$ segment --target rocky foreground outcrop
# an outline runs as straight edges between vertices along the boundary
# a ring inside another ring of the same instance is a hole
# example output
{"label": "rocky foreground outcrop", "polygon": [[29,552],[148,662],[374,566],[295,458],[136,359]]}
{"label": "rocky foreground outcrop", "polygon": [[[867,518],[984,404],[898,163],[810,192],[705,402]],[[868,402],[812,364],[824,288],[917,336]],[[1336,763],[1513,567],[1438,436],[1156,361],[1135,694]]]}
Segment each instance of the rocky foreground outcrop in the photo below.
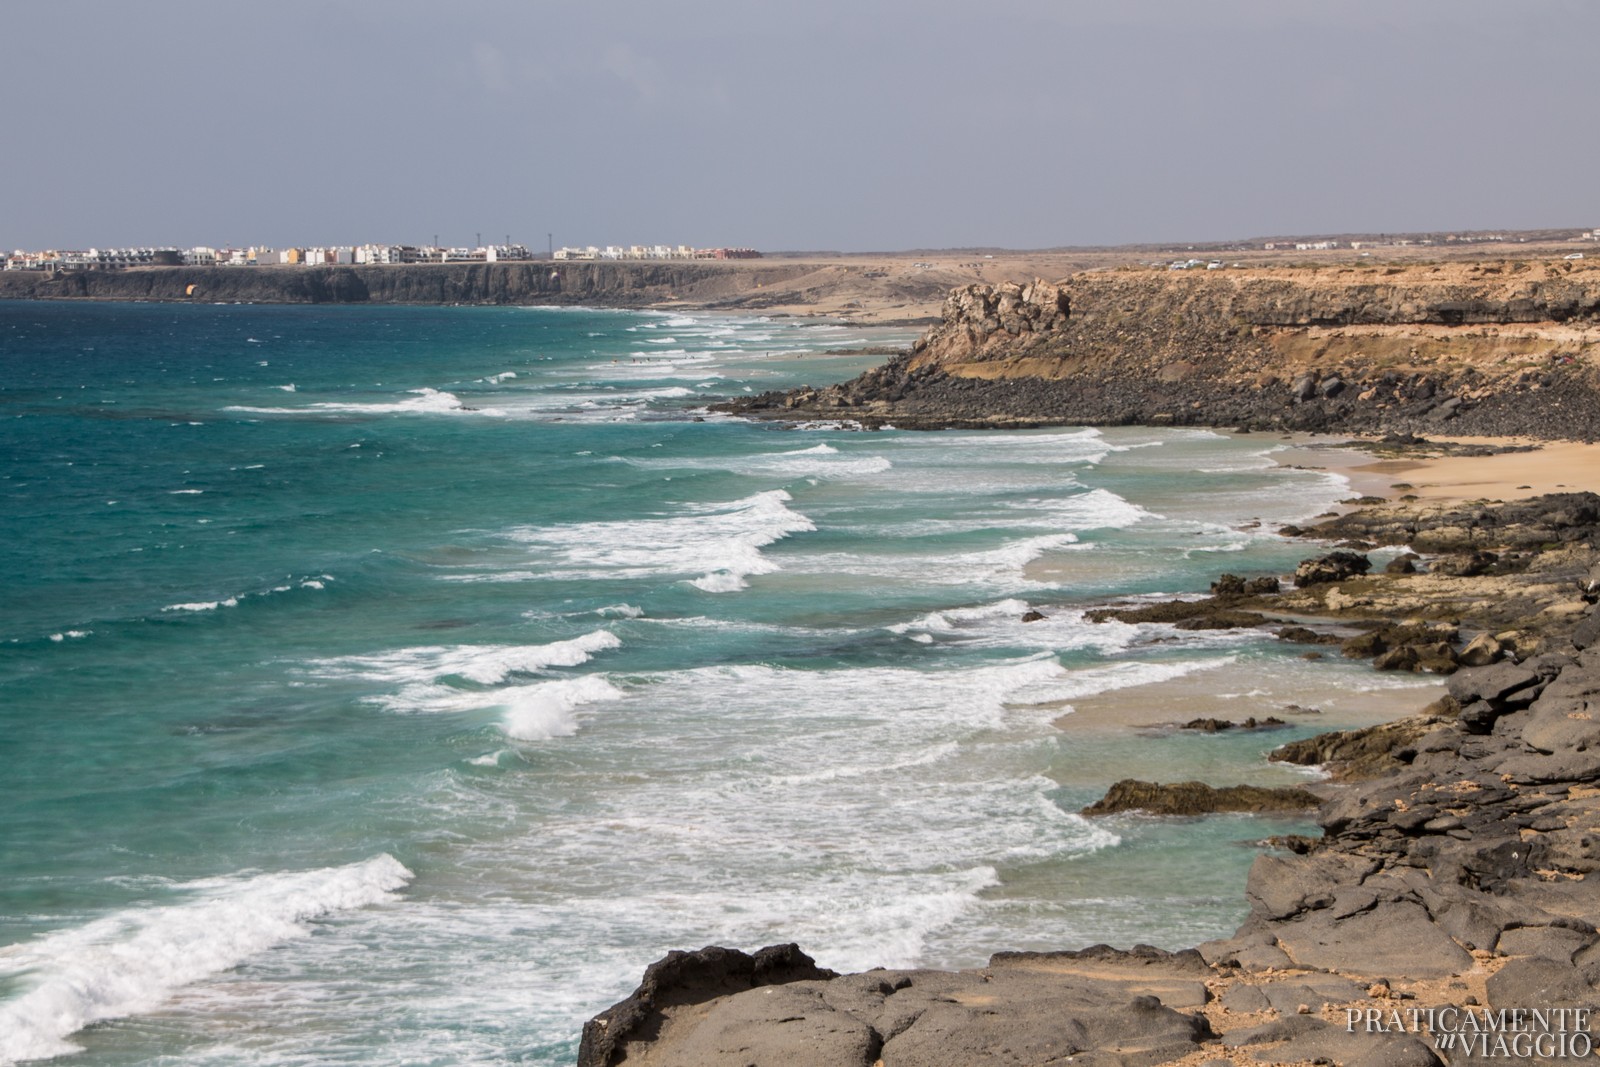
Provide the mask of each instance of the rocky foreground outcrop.
{"label": "rocky foreground outcrop", "polygon": [[[1484,666],[1453,665],[1446,696],[1408,720],[1286,744],[1273,757],[1335,771],[1316,814],[1322,837],[1289,839],[1256,859],[1247,881],[1248,918],[1233,936],[1176,953],[1146,948],[995,954],[986,967],[958,972],[876,970],[842,977],[820,972],[794,945],[745,956],[718,949],[672,956],[651,968],[638,992],[585,1027],[580,1067],[616,1065],[939,1067],[982,1063],[1098,1065],[1324,1063],[1359,1067],[1589,1061],[1600,998],[1600,588],[1592,494],[1574,494],[1495,508],[1383,508],[1334,522],[1345,530],[1420,540],[1428,533],[1448,553],[1468,543],[1528,555],[1508,574],[1371,575],[1350,564],[1342,576],[1273,594],[1247,580],[1219,581],[1219,599],[1265,608],[1273,601],[1348,622],[1388,596],[1426,610],[1448,606],[1452,654],[1483,624],[1517,626]],[[1262,800],[1193,782],[1170,787],[1130,782],[1113,787],[1106,810],[1201,811],[1221,797]],[[1433,580],[1439,589],[1355,596],[1346,590]],[[1535,590],[1519,598],[1462,592],[1498,580]],[[1436,635],[1435,622],[1391,613],[1382,625]]]}
{"label": "rocky foreground outcrop", "polygon": [[1307,789],[1295,787],[1270,788],[1244,785],[1217,788],[1198,781],[1166,784],[1124,779],[1114,784],[1102,799],[1083,809],[1082,814],[1094,816],[1138,810],[1153,815],[1178,815],[1183,816],[1229,812],[1263,814],[1295,812],[1317,807],[1322,799]]}
{"label": "rocky foreground outcrop", "polygon": [[759,417],[846,418],[866,424],[918,428],[1084,424],[1211,425],[1353,432],[1426,431],[1448,425],[1452,433],[1593,439],[1600,435],[1600,266],[1578,263],[1508,263],[1328,268],[1320,270],[1116,271],[1078,274],[1061,283],[971,285],[950,292],[941,321],[908,352],[850,382],[731,401],[726,410]]}
{"label": "rocky foreground outcrop", "polygon": [[[1367,1067],[1504,1062],[1576,1062],[1586,1055],[1535,1055],[1536,1050],[1586,1049],[1593,1018],[1576,1012],[1600,1002],[1600,882],[1593,880],[1600,856],[1600,646],[1549,654],[1532,664],[1467,670],[1451,681],[1456,703],[1494,702],[1493,717],[1435,721],[1405,746],[1405,767],[1349,789],[1320,809],[1324,838],[1258,858],[1248,878],[1249,918],[1233,937],[1174,954],[1146,947],[995,955],[987,967],[958,972],[882,970],[838,977],[819,976],[793,945],[762,951],[784,957],[794,979],[761,980],[754,965],[726,968],[717,949],[668,959],[677,983],[663,983],[658,964],[636,995],[586,1026],[580,1067],[626,1064],[691,1066],[960,1067],[974,1063],[1139,1065],[1315,1062]],[[1482,1036],[1480,1027],[1516,1017],[1510,1034]],[[1536,1008],[1543,1017],[1503,1015]]]}

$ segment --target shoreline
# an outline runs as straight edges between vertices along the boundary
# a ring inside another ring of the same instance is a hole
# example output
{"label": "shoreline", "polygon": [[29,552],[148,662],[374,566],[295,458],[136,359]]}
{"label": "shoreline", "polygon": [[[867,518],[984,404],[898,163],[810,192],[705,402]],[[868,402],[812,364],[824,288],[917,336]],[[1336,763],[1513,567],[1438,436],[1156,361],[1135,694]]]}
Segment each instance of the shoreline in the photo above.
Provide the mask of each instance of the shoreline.
{"label": "shoreline", "polygon": [[[1593,475],[1586,479],[1585,472],[1600,472],[1600,443],[1530,438],[1441,435],[1396,455],[1375,454],[1395,450],[1376,436],[1321,437],[1292,444],[1287,452],[1274,455],[1281,465],[1299,465],[1306,469],[1321,469],[1348,478],[1353,495],[1444,504],[1477,501],[1513,501],[1553,493],[1600,489]],[[1450,449],[1459,447],[1506,450],[1488,455],[1452,455]]]}
{"label": "shoreline", "polygon": [[[842,977],[818,970],[800,946],[774,946],[751,957],[724,948],[673,954],[651,966],[636,994],[586,1023],[579,1067],[679,1062],[687,1049],[703,1067],[779,1062],[826,1047],[828,1063],[910,1065],[979,1062],[1003,1054],[1021,1065],[1065,1062],[1211,1065],[1305,1062],[1363,1065],[1441,1064],[1445,1026],[1354,1030],[1344,1020],[1399,1006],[1466,1012],[1588,1004],[1600,995],[1600,934],[1589,917],[1600,910],[1584,874],[1600,867],[1572,835],[1600,820],[1600,754],[1586,755],[1579,734],[1599,744],[1600,630],[1600,499],[1594,496],[1600,444],[1480,437],[1396,444],[1321,436],[1294,440],[1273,460],[1346,478],[1354,496],[1300,531],[1313,558],[1340,541],[1422,546],[1424,574],[1391,572],[1257,596],[1212,595],[1210,603],[1375,637],[1430,632],[1494,651],[1461,664],[1448,679],[1324,693],[1317,725],[1340,731],[1286,746],[1280,779],[1315,783],[1323,836],[1261,850],[1243,891],[1250,915],[1233,936],[1174,953],[1144,946],[994,954],[988,966],[961,971],[873,971]],[[1173,732],[1189,717],[1259,717],[1282,697],[1267,685],[1239,695],[1204,671],[1072,700],[1054,725],[1085,740]],[[1532,628],[1490,636],[1520,612]],[[855,1044],[837,1039],[853,1025],[863,1028]],[[1543,741],[1550,728],[1572,735],[1569,741]],[[1461,455],[1531,444],[1533,450]]]}

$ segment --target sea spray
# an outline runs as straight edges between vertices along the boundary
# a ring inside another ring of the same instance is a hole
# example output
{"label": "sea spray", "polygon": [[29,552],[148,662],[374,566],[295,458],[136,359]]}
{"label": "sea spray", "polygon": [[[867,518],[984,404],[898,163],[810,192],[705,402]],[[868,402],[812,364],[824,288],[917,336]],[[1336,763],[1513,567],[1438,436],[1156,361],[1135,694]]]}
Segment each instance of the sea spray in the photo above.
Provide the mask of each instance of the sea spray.
{"label": "sea spray", "polygon": [[79,1051],[66,1037],[94,1023],[155,1009],[177,988],[231,968],[274,945],[313,934],[312,921],[329,914],[386,901],[413,879],[412,873],[386,853],[361,863],[314,871],[210,879],[175,888],[196,898],[184,903],[127,910],[0,951],[0,976],[18,978],[27,991],[0,1005],[0,1066]]}

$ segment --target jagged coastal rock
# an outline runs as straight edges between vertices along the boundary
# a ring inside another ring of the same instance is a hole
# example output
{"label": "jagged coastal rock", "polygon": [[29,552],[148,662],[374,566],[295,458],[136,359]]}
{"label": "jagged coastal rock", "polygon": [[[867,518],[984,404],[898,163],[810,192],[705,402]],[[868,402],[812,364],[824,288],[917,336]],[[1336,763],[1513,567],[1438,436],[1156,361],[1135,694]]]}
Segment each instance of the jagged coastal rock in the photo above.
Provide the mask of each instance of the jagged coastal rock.
{"label": "jagged coastal rock", "polygon": [[950,293],[937,324],[908,352],[850,382],[732,401],[726,409],[755,416],[852,419],[864,424],[919,428],[1085,424],[1212,425],[1353,432],[1424,431],[1595,439],[1600,405],[1600,264],[1504,262],[1471,264],[1195,271],[1118,270],[1078,274],[1060,283],[970,285]]}
{"label": "jagged coastal rock", "polygon": [[[1216,613],[1218,603],[1350,623],[1365,621],[1388,640],[1443,644],[1453,659],[1447,694],[1410,719],[1283,744],[1272,758],[1329,769],[1331,780],[1314,791],[1217,789],[1203,783],[1119,782],[1089,813],[1132,810],[1188,816],[1293,803],[1315,806],[1320,838],[1291,837],[1255,858],[1245,890],[1250,914],[1233,936],[1178,952],[1097,947],[1071,953],[996,953],[985,967],[958,972],[876,970],[838,977],[821,974],[796,946],[780,946],[749,957],[720,949],[671,956],[651,968],[638,992],[586,1027],[580,1067],[616,1065],[939,1067],[980,1063],[1107,1065],[1325,1063],[1364,1067],[1484,1063],[1515,1058],[1509,1040],[1464,1052],[1439,1034],[1451,1027],[1354,1025],[1395,1012],[1449,1012],[1459,1038],[1463,1012],[1588,1009],[1600,998],[1600,551],[1594,494],[1560,494],[1512,504],[1438,507],[1387,505],[1333,520],[1310,533],[1351,532],[1436,545],[1442,557],[1419,556],[1422,573],[1375,573],[1345,560],[1342,575],[1277,592],[1228,575],[1208,601],[1179,601],[1184,612]],[[1544,1031],[1574,1055],[1530,1051],[1519,1062],[1587,1062],[1597,1018]],[[1426,570],[1469,545],[1496,556],[1487,570]],[[1492,638],[1492,662],[1463,664],[1472,632]]]}
{"label": "jagged coastal rock", "polygon": [[1278,813],[1306,810],[1317,807],[1322,799],[1307,789],[1295,787],[1268,788],[1240,785],[1217,788],[1198,781],[1165,784],[1126,779],[1114,784],[1102,799],[1083,809],[1082,814],[1096,816],[1129,811],[1140,811],[1153,815],[1176,815],[1185,816],[1227,812]]}

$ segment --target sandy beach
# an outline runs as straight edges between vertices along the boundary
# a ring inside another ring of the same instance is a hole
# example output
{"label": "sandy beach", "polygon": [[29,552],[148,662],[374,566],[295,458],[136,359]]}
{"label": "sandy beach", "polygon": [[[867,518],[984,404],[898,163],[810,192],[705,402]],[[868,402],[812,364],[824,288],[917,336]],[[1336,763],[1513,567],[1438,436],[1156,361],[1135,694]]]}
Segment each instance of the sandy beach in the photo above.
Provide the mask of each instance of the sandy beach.
{"label": "sandy beach", "polygon": [[[1221,671],[1208,671],[1071,701],[1054,724],[1071,733],[1113,733],[1131,730],[1157,730],[1196,718],[1241,719],[1278,717],[1293,725],[1312,725],[1326,730],[1359,728],[1408,716],[1445,693],[1444,682],[1414,675],[1414,685],[1332,684],[1312,671],[1286,671],[1276,676],[1231,680]],[[1545,493],[1600,489],[1600,445],[1505,438],[1449,438],[1439,443],[1500,447],[1532,444],[1535,449],[1480,457],[1433,455],[1382,458],[1339,437],[1299,436],[1274,457],[1283,466],[1325,470],[1348,478],[1351,499],[1412,496],[1432,502],[1523,499]],[[1358,506],[1352,502],[1338,509],[1347,512]],[[1041,562],[1036,571],[1050,570],[1050,564]]]}
{"label": "sandy beach", "polygon": [[[1536,451],[1504,453],[1490,456],[1381,459],[1351,467],[1352,472],[1388,480],[1389,495],[1409,494],[1428,501],[1467,500],[1515,500],[1553,492],[1594,490],[1600,482],[1600,445],[1571,442],[1542,442],[1517,438],[1458,438],[1458,444],[1533,445]],[[1404,489],[1395,488],[1395,483],[1410,486]]]}
{"label": "sandy beach", "polygon": [[1320,437],[1301,439],[1275,457],[1281,465],[1327,470],[1350,479],[1352,497],[1373,496],[1396,500],[1406,497],[1432,502],[1524,499],[1549,493],[1600,489],[1600,444],[1565,441],[1542,441],[1526,438],[1456,437],[1429,439],[1437,444],[1451,446],[1524,447],[1532,449],[1484,456],[1467,456],[1420,452],[1397,457],[1384,457],[1382,443],[1375,439]]}

